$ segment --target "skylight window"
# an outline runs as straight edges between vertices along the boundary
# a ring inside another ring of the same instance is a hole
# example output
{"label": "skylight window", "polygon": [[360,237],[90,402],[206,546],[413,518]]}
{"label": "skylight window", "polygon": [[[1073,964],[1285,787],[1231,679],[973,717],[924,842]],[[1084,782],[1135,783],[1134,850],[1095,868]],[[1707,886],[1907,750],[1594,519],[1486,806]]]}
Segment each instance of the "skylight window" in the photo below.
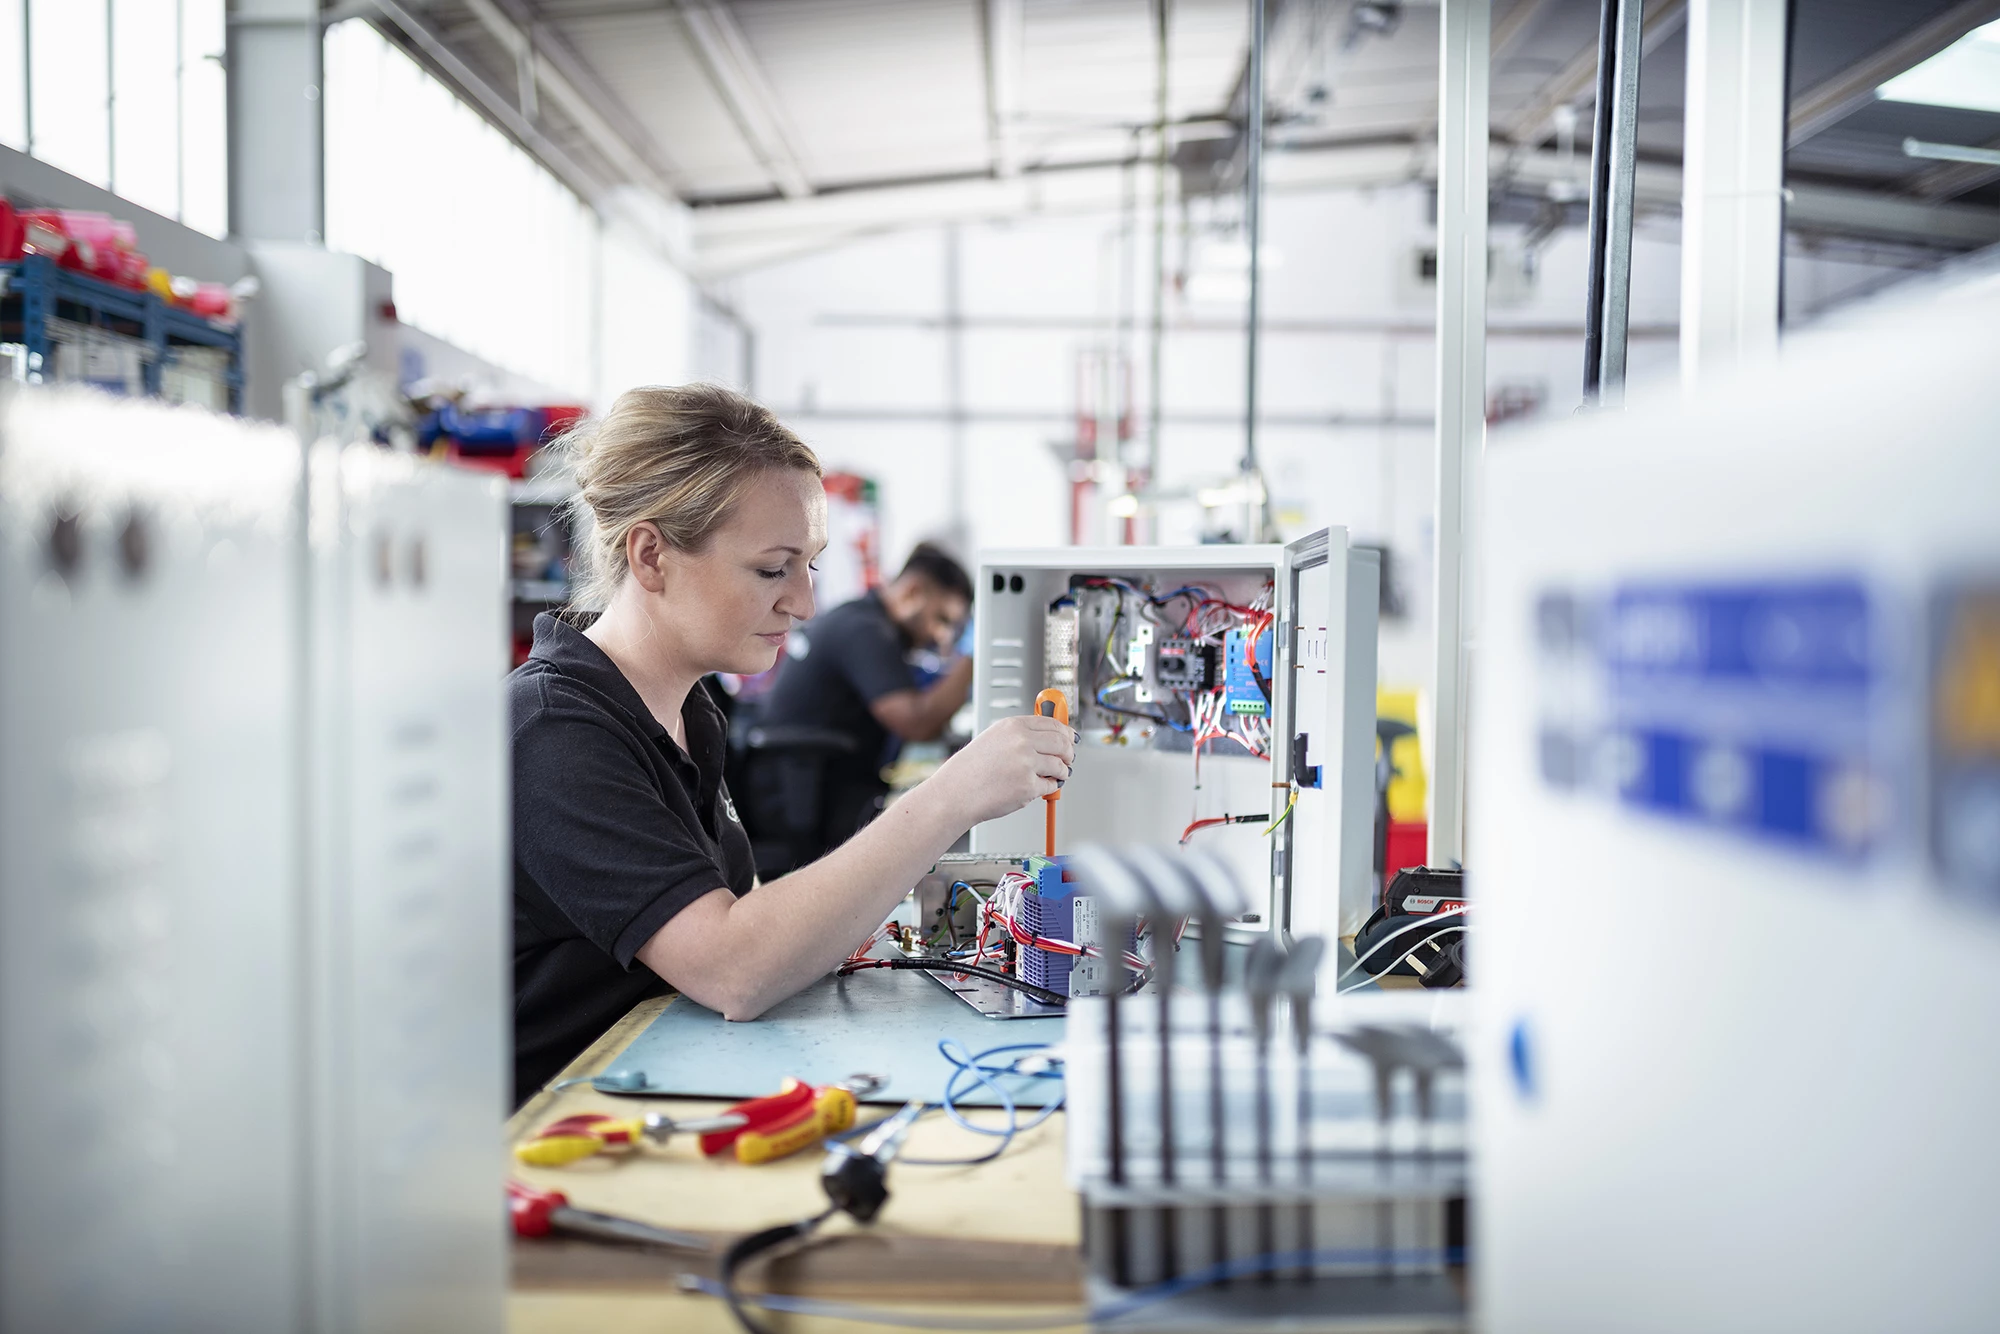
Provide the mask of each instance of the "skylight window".
{"label": "skylight window", "polygon": [[2000,20],[1977,28],[1941,52],[1880,86],[1878,91],[1881,99],[2000,113]]}

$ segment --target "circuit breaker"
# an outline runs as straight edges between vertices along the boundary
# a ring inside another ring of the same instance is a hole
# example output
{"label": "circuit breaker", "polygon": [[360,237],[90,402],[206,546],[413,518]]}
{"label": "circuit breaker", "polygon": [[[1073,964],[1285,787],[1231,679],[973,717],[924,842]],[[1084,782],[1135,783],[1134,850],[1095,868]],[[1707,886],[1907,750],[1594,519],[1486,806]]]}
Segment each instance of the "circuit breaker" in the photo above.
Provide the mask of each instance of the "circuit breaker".
{"label": "circuit breaker", "polygon": [[[1232,864],[1243,885],[1267,887],[1241,925],[1327,933],[1357,927],[1371,907],[1376,616],[1379,579],[1374,553],[1350,548],[1345,530],[1330,528],[1286,546],[1113,547],[983,552],[979,563],[974,694],[978,726],[1030,709],[1038,692],[1059,689],[1081,738],[1076,769],[1057,804],[1058,851],[1087,842],[1112,844],[1198,842]],[[1035,807],[974,829],[974,850],[1003,854],[1041,851],[1043,808]],[[1303,781],[1312,767],[1327,775],[1316,788]]]}

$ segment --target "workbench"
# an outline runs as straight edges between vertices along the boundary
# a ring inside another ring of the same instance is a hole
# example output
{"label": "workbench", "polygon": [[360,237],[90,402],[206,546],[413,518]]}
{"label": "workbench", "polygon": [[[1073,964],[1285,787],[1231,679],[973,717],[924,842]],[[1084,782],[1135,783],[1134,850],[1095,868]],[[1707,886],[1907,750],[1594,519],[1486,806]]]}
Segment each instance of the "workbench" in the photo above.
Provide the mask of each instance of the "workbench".
{"label": "workbench", "polygon": [[[772,1164],[745,1166],[727,1157],[703,1159],[691,1137],[619,1157],[599,1157],[561,1168],[529,1168],[511,1162],[511,1147],[559,1117],[596,1110],[628,1117],[658,1110],[678,1118],[714,1114],[725,1104],[694,1099],[613,1097],[580,1085],[531,1097],[506,1124],[510,1172],[531,1185],[562,1190],[573,1205],[710,1236],[714,1243],[709,1255],[559,1238],[513,1239],[509,1326],[513,1334],[736,1331],[738,1326],[721,1300],[678,1288],[683,1273],[713,1277],[722,1247],[745,1233],[817,1213],[824,1207],[816,1149]],[[1078,1200],[1064,1179],[1064,1120],[1060,1111],[1038,1128],[1019,1135],[1001,1158],[973,1167],[894,1166],[888,1181],[892,1197],[875,1223],[865,1228],[840,1215],[826,1222],[813,1245],[744,1268],[741,1287],[935,1313],[1030,1315],[1080,1310],[1083,1299]],[[603,1072],[668,1005],[690,1003],[671,997],[643,1001],[550,1083]],[[934,1115],[919,1121],[904,1150],[911,1157],[964,1157],[988,1150],[995,1144]],[[784,1315],[772,1321],[786,1331],[852,1332],[863,1327],[847,1321]],[[975,1124],[1003,1124],[1001,1111],[967,1111]],[[893,1109],[867,1106],[864,1118]]]}
{"label": "workbench", "polygon": [[[742,1235],[821,1212],[825,1204],[817,1149],[759,1167],[702,1157],[692,1138],[559,1168],[530,1168],[512,1162],[511,1147],[561,1117],[591,1111],[631,1117],[655,1110],[682,1119],[715,1114],[728,1104],[703,1099],[609,1095],[583,1084],[557,1089],[565,1081],[607,1072],[669,1004],[691,1004],[671,996],[641,1002],[517,1111],[506,1125],[510,1172],[532,1186],[562,1190],[572,1205],[710,1237],[709,1254],[554,1237],[513,1240],[509,1323],[512,1334],[553,1334],[575,1330],[601,1334],[733,1334],[740,1329],[720,1299],[679,1287],[683,1274],[713,1278],[722,1249]],[[1078,1198],[1065,1179],[1065,1115],[1058,1111],[1039,1127],[1020,1133],[1000,1158],[977,1166],[943,1167],[897,1164],[889,1176],[890,1201],[872,1226],[838,1215],[823,1225],[814,1243],[746,1266],[741,1288],[838,1300],[917,1313],[1051,1315],[1080,1311],[1085,1301]],[[903,1151],[909,1158],[965,1158],[991,1149],[995,1143],[933,1114],[918,1122]],[[787,1334],[809,1331],[849,1334],[864,1327],[851,1321],[789,1315],[771,1318]],[[975,1125],[1004,1125],[1000,1110],[967,1109]],[[978,1020],[995,1043],[1008,1040],[1009,1023]],[[862,1107],[864,1120],[892,1111],[899,1100]],[[1415,988],[1415,979],[1384,978],[1377,985]],[[1353,955],[1342,941],[1341,967],[1351,967]]]}

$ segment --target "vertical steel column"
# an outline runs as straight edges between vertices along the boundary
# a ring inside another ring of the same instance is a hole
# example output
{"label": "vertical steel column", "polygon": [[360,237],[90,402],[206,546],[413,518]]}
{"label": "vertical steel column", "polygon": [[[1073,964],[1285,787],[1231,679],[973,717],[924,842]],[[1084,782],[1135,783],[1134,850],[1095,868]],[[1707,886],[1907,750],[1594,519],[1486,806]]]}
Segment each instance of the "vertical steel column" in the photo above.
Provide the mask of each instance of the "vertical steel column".
{"label": "vertical steel column", "polygon": [[1786,127],[1786,0],[1690,0],[1682,222],[1681,369],[1683,384],[1690,387],[1720,364],[1776,349],[1783,238],[1783,168]]}
{"label": "vertical steel column", "polygon": [[1642,45],[1642,0],[1603,0],[1592,155],[1588,304],[1585,320],[1584,403],[1621,405],[1625,379],[1636,153],[1636,130]]}
{"label": "vertical steel column", "polygon": [[1170,0],[1153,0],[1157,64],[1156,81],[1154,213],[1153,224],[1154,266],[1148,360],[1148,424],[1142,494],[1145,498],[1143,540],[1157,541],[1158,525],[1152,499],[1160,467],[1163,381],[1163,352],[1167,274],[1167,186],[1170,158],[1167,124],[1169,109],[1169,46]]}
{"label": "vertical steel column", "polygon": [[234,239],[320,243],[324,235],[323,63],[319,0],[228,0],[226,45],[229,226]]}
{"label": "vertical steel column", "polygon": [[1436,460],[1435,682],[1432,712],[1433,760],[1427,859],[1432,866],[1464,861],[1465,698],[1472,645],[1467,578],[1475,506],[1473,484],[1484,439],[1486,286],[1487,282],[1490,0],[1442,0],[1440,46]]}
{"label": "vertical steel column", "polygon": [[1257,447],[1261,286],[1260,265],[1263,139],[1264,135],[1264,68],[1266,33],[1266,0],[1250,0],[1251,34],[1245,116],[1246,168],[1244,184],[1249,283],[1246,324],[1246,350],[1245,442],[1240,471],[1244,490],[1245,526],[1242,541],[1255,542],[1262,540],[1264,505],[1260,492]]}

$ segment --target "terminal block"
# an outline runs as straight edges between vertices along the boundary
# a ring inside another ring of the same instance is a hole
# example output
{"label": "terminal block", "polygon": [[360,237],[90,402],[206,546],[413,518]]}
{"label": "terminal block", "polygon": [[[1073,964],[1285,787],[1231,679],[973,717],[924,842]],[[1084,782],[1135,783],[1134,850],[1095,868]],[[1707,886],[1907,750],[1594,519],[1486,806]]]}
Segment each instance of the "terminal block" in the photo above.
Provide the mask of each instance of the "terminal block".
{"label": "terminal block", "polygon": [[1240,630],[1232,629],[1226,633],[1224,648],[1224,704],[1230,714],[1265,716],[1270,711],[1266,690],[1257,679],[1260,674],[1266,681],[1270,680],[1274,663],[1272,634],[1267,628],[1255,641],[1255,671],[1250,664],[1250,637]]}

